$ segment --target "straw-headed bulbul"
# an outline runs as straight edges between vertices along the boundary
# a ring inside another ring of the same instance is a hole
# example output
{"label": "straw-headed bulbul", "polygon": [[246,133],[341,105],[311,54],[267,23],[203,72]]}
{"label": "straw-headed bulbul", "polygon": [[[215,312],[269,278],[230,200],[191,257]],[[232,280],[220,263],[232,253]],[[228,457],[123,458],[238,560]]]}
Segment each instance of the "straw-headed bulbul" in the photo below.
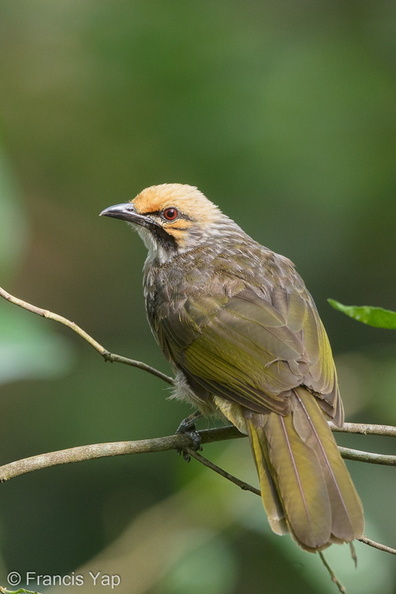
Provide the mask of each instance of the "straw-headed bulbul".
{"label": "straw-headed bulbul", "polygon": [[314,302],[291,261],[257,243],[195,187],[181,184],[163,184],[146,188],[131,201],[106,208],[101,214],[127,221],[140,235],[148,249],[143,282],[148,320],[155,338],[175,371],[176,396],[190,402],[204,415],[218,414],[232,423],[249,438],[258,473],[263,503],[272,529],[279,534],[289,532],[302,549],[313,552],[321,551],[333,543],[349,542],[363,535],[364,524],[362,505],[327,422],[330,418],[338,427],[343,424],[343,410],[331,348]]}

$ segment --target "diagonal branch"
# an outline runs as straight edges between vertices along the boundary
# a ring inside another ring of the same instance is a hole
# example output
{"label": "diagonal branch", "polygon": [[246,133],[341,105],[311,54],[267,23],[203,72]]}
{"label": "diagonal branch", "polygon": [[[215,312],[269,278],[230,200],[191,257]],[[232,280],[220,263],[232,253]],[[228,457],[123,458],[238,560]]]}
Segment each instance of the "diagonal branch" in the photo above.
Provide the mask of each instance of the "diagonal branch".
{"label": "diagonal branch", "polygon": [[[252,492],[257,495],[261,496],[260,490],[254,487],[232,475],[200,454],[196,451],[189,447],[187,447],[185,451],[186,451],[188,455],[194,458],[199,462],[238,486],[243,490]],[[244,437],[240,434],[235,437]]]}
{"label": "diagonal branch", "polygon": [[9,293],[4,289],[0,287],[0,296],[11,303],[35,314],[57,322],[69,328],[91,345],[95,350],[101,354],[105,361],[117,362],[129,365],[143,370],[154,375],[171,385],[174,385],[174,379],[156,369],[142,362],[111,353],[79,326],[66,318],[50,311],[33,305],[14,296]]}
{"label": "diagonal branch", "polygon": [[372,547],[382,551],[387,552],[391,554],[396,555],[396,550],[393,548],[386,545],[384,545],[373,540],[367,537],[362,537],[359,541]]}
{"label": "diagonal branch", "polygon": [[[69,328],[90,344],[95,350],[101,354],[105,361],[118,362],[138,368],[148,372],[158,377],[170,385],[175,385],[174,379],[154,368],[142,362],[119,355],[110,352],[106,349],[85,331],[75,323],[60,315],[45,309],[38,307],[12,295],[4,289],[0,287],[0,297],[2,297],[11,303],[35,314],[57,322]],[[340,428],[329,422],[330,426],[333,431],[353,433],[396,436],[396,427],[383,425],[366,424],[346,423]]]}

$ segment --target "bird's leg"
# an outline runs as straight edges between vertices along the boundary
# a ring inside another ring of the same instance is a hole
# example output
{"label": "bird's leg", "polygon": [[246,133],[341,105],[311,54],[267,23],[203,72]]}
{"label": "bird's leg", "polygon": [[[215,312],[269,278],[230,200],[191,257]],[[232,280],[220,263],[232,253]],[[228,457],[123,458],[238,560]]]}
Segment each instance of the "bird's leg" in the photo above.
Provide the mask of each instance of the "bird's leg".
{"label": "bird's leg", "polygon": [[[187,417],[182,420],[177,429],[176,433],[181,433],[185,434],[189,436],[192,442],[192,448],[196,451],[201,449],[201,439],[196,427],[195,423],[202,415],[201,411],[196,410]],[[186,452],[183,452],[183,456],[188,462],[190,458]]]}

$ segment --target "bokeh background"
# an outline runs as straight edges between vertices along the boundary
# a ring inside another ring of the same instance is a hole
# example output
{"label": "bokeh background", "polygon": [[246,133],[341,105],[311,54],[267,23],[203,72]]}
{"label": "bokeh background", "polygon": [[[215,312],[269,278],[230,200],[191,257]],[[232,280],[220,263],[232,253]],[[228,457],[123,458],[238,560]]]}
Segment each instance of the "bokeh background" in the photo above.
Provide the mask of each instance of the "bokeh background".
{"label": "bokeh background", "polygon": [[[170,372],[146,325],[140,276],[146,250],[125,224],[97,217],[104,207],[130,199],[144,187],[167,181],[196,185],[258,241],[292,258],[314,296],[334,347],[348,420],[396,424],[396,333],[362,326],[328,307],[327,296],[348,303],[396,308],[395,228],[396,222],[396,3],[384,0],[337,1],[193,1],[1,0],[0,9],[0,284],[19,297],[73,319],[113,352],[141,360]],[[319,560],[269,532],[260,501],[192,462],[188,465],[174,452],[100,460],[43,470],[4,483],[0,490],[1,586],[7,586],[6,573],[85,576],[84,587],[68,586],[68,592],[97,592],[88,571],[122,575],[118,593],[191,594],[335,592]],[[137,369],[104,363],[89,346],[66,329],[4,302],[0,302],[1,463],[44,452],[89,443],[146,438],[171,434],[190,408],[166,399],[170,392],[161,381]],[[396,547],[395,474],[392,468],[354,463],[348,463],[366,508],[368,536]],[[396,559],[357,543],[359,566],[355,571],[347,547],[333,547],[327,558],[352,593],[396,592]],[[257,484],[246,440],[205,446],[205,454],[234,474]],[[392,453],[390,438],[336,436],[341,443],[368,450]],[[47,588],[33,580],[29,589],[59,593],[66,587]]]}

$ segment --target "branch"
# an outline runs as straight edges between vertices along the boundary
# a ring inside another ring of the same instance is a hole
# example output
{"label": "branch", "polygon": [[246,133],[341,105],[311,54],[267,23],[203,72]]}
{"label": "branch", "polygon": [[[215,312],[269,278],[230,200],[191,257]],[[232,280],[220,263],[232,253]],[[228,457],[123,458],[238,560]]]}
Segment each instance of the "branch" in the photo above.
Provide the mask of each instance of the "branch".
{"label": "branch", "polygon": [[[199,462],[232,482],[244,490],[260,495],[260,491],[229,473],[216,465],[191,448],[192,442],[189,436],[185,434],[177,434],[175,435],[136,441],[114,442],[98,444],[93,444],[66,449],[30,457],[6,464],[0,467],[0,483],[27,473],[53,466],[119,455],[138,454],[174,450],[186,450],[189,455],[193,457]],[[246,437],[233,426],[224,427],[199,431],[202,444],[237,438]],[[346,448],[339,448],[342,456],[354,460],[384,464],[396,464],[396,456],[381,456],[377,454],[370,454]],[[363,536],[359,541],[378,549],[396,555],[396,550]],[[373,432],[377,431],[374,425]],[[383,458],[379,463],[378,458]],[[385,457],[388,461],[384,462]]]}
{"label": "branch", "polygon": [[386,545],[384,545],[366,537],[362,537],[361,539],[357,539],[361,542],[379,550],[390,553],[391,554],[396,555],[396,550],[393,548]]}
{"label": "branch", "polygon": [[[185,451],[186,451],[189,456],[193,457],[202,464],[241,488],[242,490],[249,491],[257,495],[261,496],[260,490],[254,487],[232,475],[203,456],[196,451],[191,448],[187,447]],[[235,437],[244,437],[244,435],[240,433]]]}
{"label": "branch", "polygon": [[390,455],[371,453],[363,451],[348,448],[340,446],[337,446],[340,452],[342,457],[346,459],[351,460],[375,464],[385,465],[392,466],[396,466],[396,455]]}
{"label": "branch", "polygon": [[[192,446],[192,442],[188,434],[175,434],[175,435],[136,441],[130,441],[101,443],[75,447],[42,454],[26,458],[6,464],[0,467],[0,483],[21,475],[48,467],[100,458],[132,454],[150,453],[173,450],[184,450]],[[199,431],[202,443],[206,443],[244,437],[234,426]]]}
{"label": "branch", "polygon": [[[175,435],[136,441],[130,441],[101,443],[75,447],[37,455],[9,463],[0,467],[0,482],[34,471],[58,465],[85,461],[93,459],[123,455],[150,453],[173,450],[186,450],[198,460],[199,455],[193,455],[189,449],[192,445],[191,439],[185,434],[175,434]],[[376,454],[339,447],[342,456],[351,460],[390,465],[396,465],[396,456]],[[244,437],[246,436],[238,431],[233,425],[219,428],[203,430],[199,431],[202,444]],[[213,464],[212,469],[217,471]],[[208,462],[207,467],[212,464]],[[223,476],[227,477],[225,472]]]}
{"label": "branch", "polygon": [[353,434],[372,435],[392,436],[396,437],[396,427],[394,426],[375,424],[367,424],[344,422],[341,428],[337,426],[330,422],[329,421],[330,428],[335,432],[344,432]]}
{"label": "branch", "polygon": [[[0,483],[24,474],[45,468],[58,465],[120,455],[138,454],[174,450],[184,450],[198,461],[245,490],[260,495],[260,491],[230,474],[205,458],[200,454],[191,449],[192,443],[191,438],[185,434],[178,434],[169,436],[136,441],[114,442],[81,446],[52,452],[30,457],[4,465],[0,467]],[[204,430],[199,432],[202,444],[237,438],[246,437],[233,426]],[[396,550],[363,536],[360,541],[375,548],[396,555]],[[343,458],[347,452],[349,459],[362,459],[356,456],[356,451],[345,448],[340,448]],[[387,456],[394,459],[393,465],[396,461],[396,456]],[[371,455],[363,452],[357,454],[365,454],[366,458]],[[372,453],[371,456],[378,456]]]}
{"label": "branch", "polygon": [[339,580],[336,576],[333,570],[327,561],[323,553],[324,552],[319,551],[318,553],[321,560],[324,566],[328,572],[330,576],[332,582],[336,585],[338,589],[341,594],[346,594],[346,590],[344,586]]}
{"label": "branch", "polygon": [[[220,468],[193,450],[191,440],[185,433],[176,435],[137,441],[115,442],[81,446],[34,456],[7,464],[0,467],[0,482],[37,470],[57,465],[83,461],[111,456],[165,451],[174,449],[187,451],[189,455],[242,488],[259,495],[259,491]],[[76,324],[64,317],[45,309],[40,308],[13,296],[0,287],[0,296],[12,303],[26,310],[59,323],[69,328],[90,344],[106,361],[123,363],[143,370],[154,375],[171,385],[175,384],[174,379],[154,368],[142,362],[111,353],[86,332]],[[392,436],[396,436],[396,427],[384,425],[345,423],[341,428],[330,422],[331,431],[340,432]],[[396,465],[396,456],[364,452],[343,447],[339,447],[342,456],[347,459],[386,465]],[[244,437],[234,426],[199,431],[201,442],[206,443]],[[396,555],[396,550],[364,537],[360,541],[373,547]]]}
{"label": "branch", "polygon": [[45,309],[35,306],[12,295],[0,287],[0,296],[11,303],[35,314],[57,322],[69,328],[91,345],[95,350],[101,354],[105,361],[117,362],[132,366],[143,370],[154,375],[171,385],[174,385],[174,379],[156,369],[142,362],[124,357],[110,352],[106,349],[78,325],[64,317]]}

